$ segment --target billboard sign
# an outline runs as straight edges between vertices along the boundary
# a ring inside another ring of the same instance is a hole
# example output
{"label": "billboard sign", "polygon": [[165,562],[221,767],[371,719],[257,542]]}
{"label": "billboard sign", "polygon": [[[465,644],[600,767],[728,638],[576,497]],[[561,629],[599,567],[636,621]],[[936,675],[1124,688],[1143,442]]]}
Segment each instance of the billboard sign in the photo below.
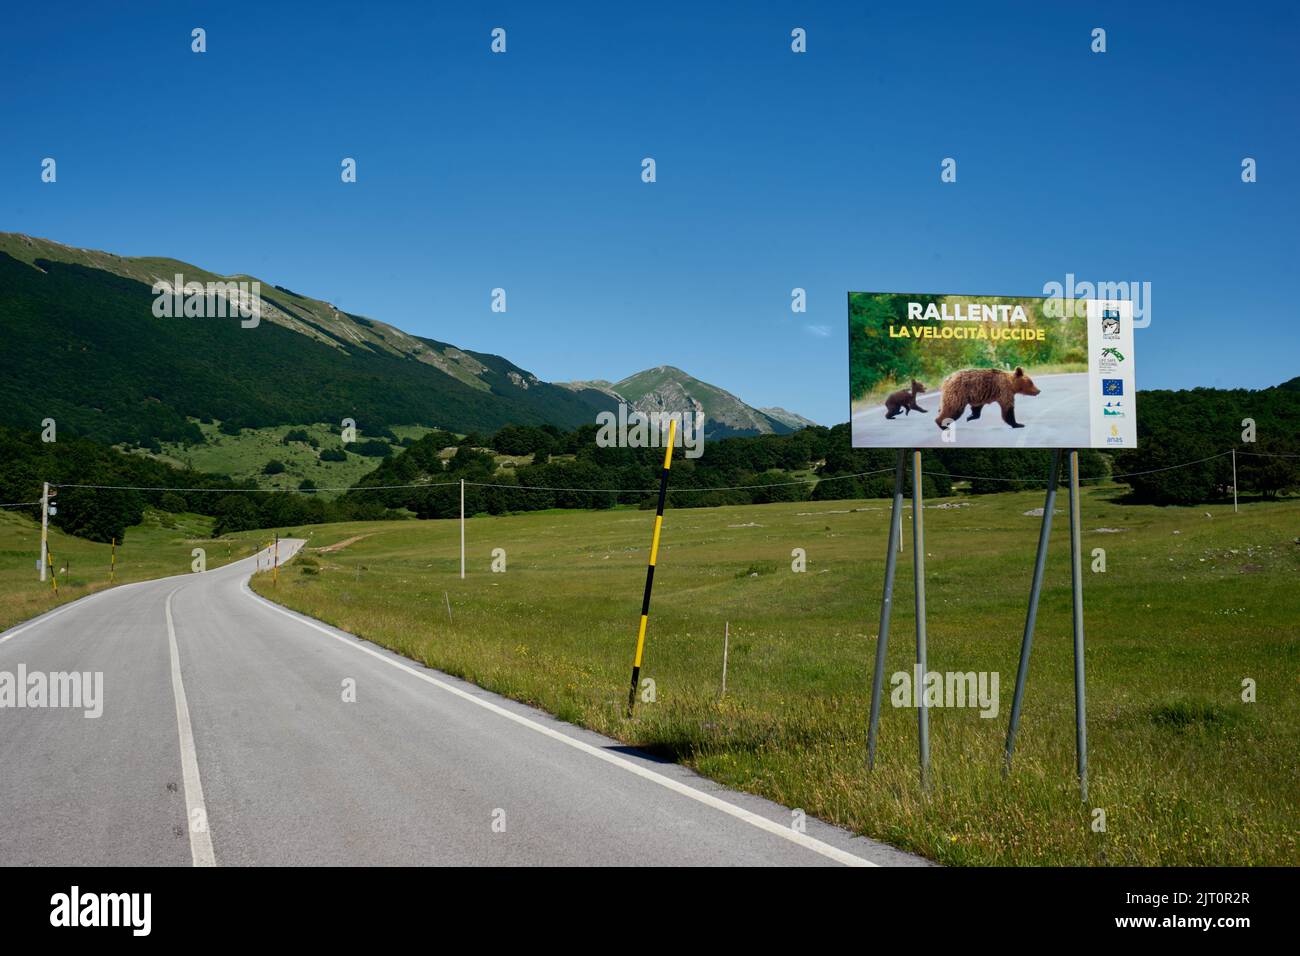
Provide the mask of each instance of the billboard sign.
{"label": "billboard sign", "polygon": [[861,448],[1136,448],[1136,431],[1132,301],[1120,300],[854,292],[849,294],[849,352],[852,447]]}

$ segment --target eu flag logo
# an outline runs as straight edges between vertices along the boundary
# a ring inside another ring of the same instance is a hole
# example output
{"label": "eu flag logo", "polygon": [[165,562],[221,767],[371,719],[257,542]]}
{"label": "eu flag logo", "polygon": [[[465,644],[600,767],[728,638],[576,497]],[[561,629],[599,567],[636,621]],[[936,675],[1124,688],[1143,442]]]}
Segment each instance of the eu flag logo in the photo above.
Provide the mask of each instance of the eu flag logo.
{"label": "eu flag logo", "polygon": [[1108,396],[1119,396],[1123,394],[1123,383],[1121,379],[1102,379],[1102,394]]}

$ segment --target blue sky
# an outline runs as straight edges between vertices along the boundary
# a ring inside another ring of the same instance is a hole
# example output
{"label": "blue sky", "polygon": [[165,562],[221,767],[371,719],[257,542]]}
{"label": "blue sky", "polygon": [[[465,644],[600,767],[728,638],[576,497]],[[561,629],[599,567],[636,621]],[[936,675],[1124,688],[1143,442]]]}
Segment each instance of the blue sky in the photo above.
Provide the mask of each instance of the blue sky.
{"label": "blue sky", "polygon": [[[0,228],[129,255],[168,255],[220,272],[245,272],[461,347],[502,354],[546,379],[619,378],[653,365],[674,364],[757,405],[781,405],[828,424],[847,420],[846,290],[1035,294],[1072,272],[1079,280],[1151,282],[1151,325],[1136,334],[1139,387],[1268,386],[1300,374],[1300,323],[1289,293],[1298,265],[1296,7],[1264,4],[836,4],[828,3],[654,4],[458,4],[315,3],[294,13],[263,2],[20,5],[0,38],[6,85],[0,104]],[[506,28],[508,53],[490,54],[490,30]],[[358,183],[340,183],[342,157],[358,160]],[[40,183],[40,161],[57,158],[58,183]],[[508,313],[489,311],[491,288],[507,289]],[[808,313],[790,312],[791,288],[807,289]],[[190,30],[207,29],[208,53],[190,52]],[[792,28],[807,29],[808,53],[790,52]],[[1259,182],[1241,183],[1242,158],[1256,158]],[[1089,51],[1094,26],[1107,29],[1107,53]],[[944,157],[957,159],[957,183],[939,181]],[[640,182],[644,156],[657,160],[657,183]]]}

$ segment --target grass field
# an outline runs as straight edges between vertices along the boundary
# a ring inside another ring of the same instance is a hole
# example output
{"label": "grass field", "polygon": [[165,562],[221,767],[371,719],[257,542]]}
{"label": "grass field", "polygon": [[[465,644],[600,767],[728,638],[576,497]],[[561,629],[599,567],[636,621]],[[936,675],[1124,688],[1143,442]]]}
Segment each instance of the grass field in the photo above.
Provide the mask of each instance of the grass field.
{"label": "grass field", "polygon": [[[175,443],[162,443],[162,453],[150,456],[180,467],[189,466],[201,472],[227,474],[236,479],[253,479],[266,488],[297,488],[303,479],[310,478],[319,488],[346,488],[352,485],[378,466],[382,459],[348,452],[345,462],[321,461],[318,453],[323,449],[345,449],[336,430],[321,424],[244,429],[236,436],[222,434],[215,424],[198,424],[208,442],[202,445],[186,446]],[[432,430],[421,426],[395,426],[391,429],[398,438],[418,439]],[[318,442],[318,448],[303,442],[283,442],[284,436],[292,430],[302,430]],[[275,475],[264,475],[261,469],[273,459],[285,464],[285,471]],[[401,450],[399,446],[391,445],[394,454]],[[371,440],[363,434],[358,440]],[[136,449],[135,454],[149,454]]]}
{"label": "grass field", "polygon": [[[1040,493],[940,500],[926,510],[930,669],[1000,674],[997,719],[982,719],[976,709],[931,709],[932,783],[927,794],[918,785],[915,710],[884,704],[877,771],[865,771],[866,714],[879,608],[888,501],[799,503],[668,512],[657,571],[643,676],[655,680],[657,701],[640,704],[632,722],[623,716],[653,514],[634,510],[472,518],[468,523],[468,577],[460,581],[456,522],[396,522],[308,527],[309,548],[274,589],[263,574],[254,585],[263,594],[426,663],[750,790],[947,864],[1206,865],[1300,863],[1300,708],[1297,628],[1300,621],[1300,501],[1182,509],[1119,505],[1114,487],[1085,490],[1084,553],[1105,548],[1106,572],[1086,574],[1091,807],[1081,806],[1075,782],[1068,528],[1064,512],[1057,517],[1014,772],[1005,781],[999,772],[1037,531]],[[909,671],[914,651],[909,543],[900,564],[887,671]],[[718,701],[724,622],[732,628],[727,697]],[[807,572],[791,572],[791,549],[806,549]],[[493,548],[506,551],[507,572],[490,572]],[[1257,682],[1257,703],[1241,701],[1245,678]],[[1097,832],[1091,808],[1105,810],[1105,831]]]}
{"label": "grass field", "polygon": [[[57,596],[49,579],[41,584],[35,562],[40,551],[40,527],[27,518],[0,510],[0,631],[59,605],[110,586],[111,546],[66,535],[52,527],[49,532],[49,545],[58,579]],[[215,540],[210,537],[213,519],[203,515],[147,512],[145,522],[129,529],[125,540],[117,549],[116,583],[122,583],[190,572],[193,547],[204,547],[207,567],[213,568],[254,553],[268,533],[256,532]]]}

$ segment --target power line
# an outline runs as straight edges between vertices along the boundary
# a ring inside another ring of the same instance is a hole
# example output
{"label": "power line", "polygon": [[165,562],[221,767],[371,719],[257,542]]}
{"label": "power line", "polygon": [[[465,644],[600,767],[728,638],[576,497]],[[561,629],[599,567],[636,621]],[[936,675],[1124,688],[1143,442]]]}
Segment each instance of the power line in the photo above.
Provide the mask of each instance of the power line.
{"label": "power line", "polygon": [[[708,486],[675,488],[669,490],[668,494],[739,490],[747,490],[798,485],[856,478],[893,471],[892,467],[864,472],[842,475],[816,477],[785,482],[731,486]],[[658,488],[628,489],[606,488],[575,488],[523,485],[506,485],[494,483],[465,481],[466,486],[509,488],[516,488],[528,490],[549,491],[630,493],[657,493]]]}
{"label": "power line", "polygon": [[[302,488],[141,486],[97,484],[51,483],[50,487],[64,489],[200,492],[209,493],[237,493],[241,492],[314,494],[325,492],[348,493],[381,490],[402,490],[456,487],[460,481],[377,485],[361,485],[334,487]],[[857,473],[813,477],[782,482],[725,486],[678,487],[669,492],[674,495],[711,492],[752,490],[812,484],[866,477],[893,471],[891,467]],[[513,490],[548,492],[631,494],[654,494],[657,488],[617,488],[546,486],[465,481],[467,486]],[[1203,458],[1147,470],[1080,478],[1079,481],[1103,481],[1148,475],[1191,466],[1229,456],[1234,452],[1229,450]],[[925,475],[963,480],[1032,483],[1045,483],[1047,479],[968,475],[924,470]],[[1266,458],[1292,459],[1300,458],[1298,454],[1273,454],[1237,450],[1237,454]],[[15,507],[39,504],[39,500],[4,504],[0,507]]]}
{"label": "power line", "polygon": [[61,484],[51,483],[50,487],[101,490],[171,491],[188,492],[260,492],[264,493],[297,492],[308,494],[333,491],[344,492],[359,490],[386,490],[453,486],[459,482],[444,482],[442,483],[420,483],[372,486],[355,486],[296,489],[264,488],[260,487],[228,488],[169,486],[137,486],[82,484]]}
{"label": "power line", "polygon": [[[1204,458],[1163,467],[1135,472],[1110,474],[1085,478],[1081,477],[1078,481],[1102,481],[1130,477],[1134,477],[1167,471],[1202,463],[1231,455],[1231,450]],[[1014,482],[1025,483],[1046,483],[1046,479],[1032,478],[1012,478],[989,476],[976,476],[955,474],[944,472],[925,471],[924,474],[935,476],[946,476],[952,478],[968,480]]]}

